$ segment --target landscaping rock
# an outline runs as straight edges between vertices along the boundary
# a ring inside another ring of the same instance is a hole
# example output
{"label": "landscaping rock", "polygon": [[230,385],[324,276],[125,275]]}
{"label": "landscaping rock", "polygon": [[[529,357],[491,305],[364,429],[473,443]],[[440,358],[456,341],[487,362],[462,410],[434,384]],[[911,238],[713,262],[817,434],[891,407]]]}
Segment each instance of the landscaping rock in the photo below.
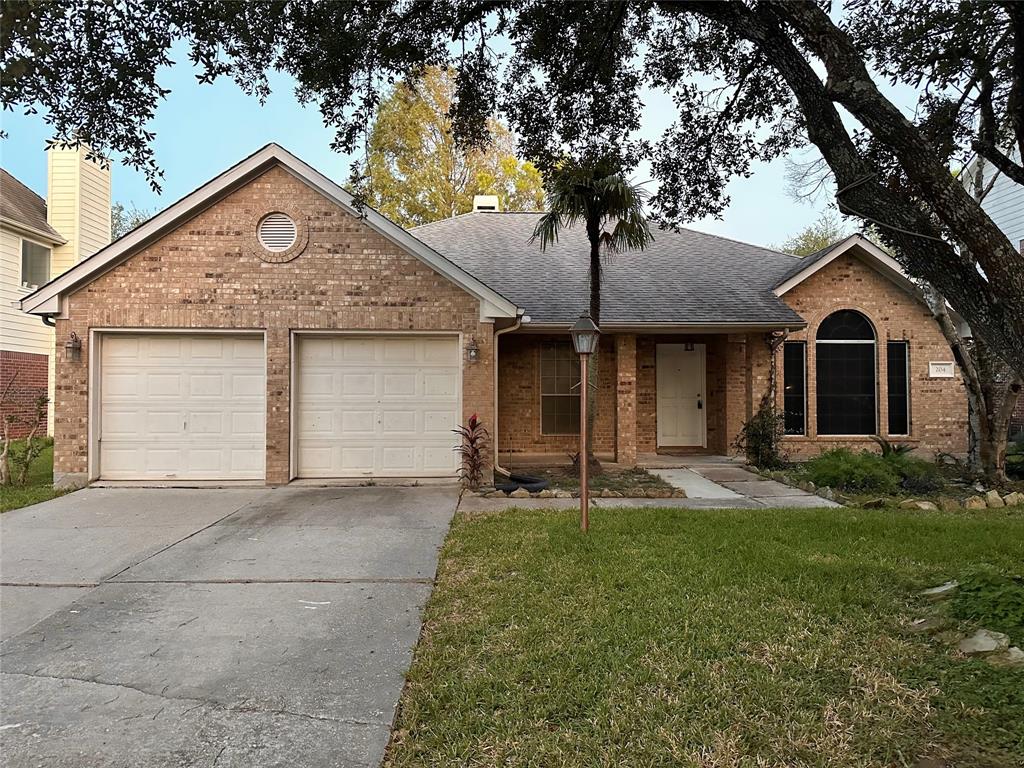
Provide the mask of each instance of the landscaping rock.
{"label": "landscaping rock", "polygon": [[568,499],[573,498],[573,494],[569,491],[565,490],[555,490],[554,493],[554,498],[564,499]]}
{"label": "landscaping rock", "polygon": [[535,498],[554,498],[554,492],[550,489],[543,489],[535,494]]}
{"label": "landscaping rock", "polygon": [[498,490],[494,490],[487,493],[485,495],[486,498],[506,498],[506,493],[502,491]]}
{"label": "landscaping rock", "polygon": [[828,500],[833,501],[835,500],[835,494],[831,488],[827,486],[817,489],[817,495]]}
{"label": "landscaping rock", "polygon": [[967,509],[982,509],[988,507],[985,498],[978,496],[973,496],[965,499],[963,506]]}
{"label": "landscaping rock", "polygon": [[1024,668],[1024,652],[1018,646],[1011,646],[1004,652],[988,656],[985,661],[994,666],[1012,668]]}
{"label": "landscaping rock", "polygon": [[530,493],[524,488],[520,487],[515,490],[509,494],[510,497],[515,498],[530,498]]}
{"label": "landscaping rock", "polygon": [[960,511],[961,507],[960,503],[956,499],[949,497],[940,497],[938,500],[938,505],[940,509],[946,512],[951,512]]}
{"label": "landscaping rock", "polygon": [[996,490],[989,490],[984,497],[986,503],[989,508],[1001,508],[1005,506],[1005,504],[1002,498]]}
{"label": "landscaping rock", "polygon": [[860,506],[867,509],[878,509],[886,507],[886,499],[882,498],[875,498],[862,503]]}
{"label": "landscaping rock", "polygon": [[924,500],[918,500],[908,499],[900,503],[900,508],[907,509],[916,509],[926,511],[938,511],[938,507],[932,502]]}
{"label": "landscaping rock", "polygon": [[958,647],[961,652],[969,656],[981,656],[1006,651],[1009,647],[1009,637],[1005,634],[984,629],[980,629],[972,635],[960,641]]}
{"label": "landscaping rock", "polygon": [[1003,497],[1003,501],[1006,506],[1015,506],[1024,505],[1024,493],[1016,492],[1012,492]]}
{"label": "landscaping rock", "polygon": [[684,489],[679,488],[671,490],[671,498],[687,498],[687,495]]}
{"label": "landscaping rock", "polygon": [[942,585],[924,590],[919,594],[932,602],[945,599],[953,595],[956,591],[959,585],[957,581],[948,581]]}

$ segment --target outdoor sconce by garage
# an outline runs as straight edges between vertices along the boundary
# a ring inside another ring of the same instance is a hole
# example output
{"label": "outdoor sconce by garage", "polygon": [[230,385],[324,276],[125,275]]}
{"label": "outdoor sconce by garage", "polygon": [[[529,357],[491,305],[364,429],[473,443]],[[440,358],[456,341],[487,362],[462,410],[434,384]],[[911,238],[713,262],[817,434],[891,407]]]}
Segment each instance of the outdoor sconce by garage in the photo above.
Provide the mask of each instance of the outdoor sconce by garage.
{"label": "outdoor sconce by garage", "polygon": [[75,332],[71,332],[69,339],[65,343],[66,360],[73,363],[77,363],[81,361],[82,348],[82,344],[81,340]]}
{"label": "outdoor sconce by garage", "polygon": [[466,353],[468,362],[475,363],[479,360],[479,347],[474,337],[472,338],[469,344],[466,348]]}

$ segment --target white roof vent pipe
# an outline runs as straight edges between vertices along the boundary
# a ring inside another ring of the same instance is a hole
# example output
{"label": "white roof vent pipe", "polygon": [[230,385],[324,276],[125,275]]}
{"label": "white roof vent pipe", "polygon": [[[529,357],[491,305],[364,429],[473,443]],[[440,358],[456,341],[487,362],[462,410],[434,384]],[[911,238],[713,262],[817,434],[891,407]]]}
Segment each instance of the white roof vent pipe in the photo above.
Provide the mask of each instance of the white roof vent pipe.
{"label": "white roof vent pipe", "polygon": [[498,195],[474,195],[473,200],[473,212],[496,212],[500,210]]}

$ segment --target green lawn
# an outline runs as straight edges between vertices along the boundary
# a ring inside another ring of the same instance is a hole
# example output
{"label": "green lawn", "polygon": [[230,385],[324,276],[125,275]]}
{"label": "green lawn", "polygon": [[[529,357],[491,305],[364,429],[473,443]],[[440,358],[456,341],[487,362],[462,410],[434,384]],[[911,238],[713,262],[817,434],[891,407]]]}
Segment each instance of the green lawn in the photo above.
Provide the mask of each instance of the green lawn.
{"label": "green lawn", "polygon": [[[66,491],[54,489],[52,485],[53,473],[53,448],[51,443],[40,454],[30,467],[26,486],[0,486],[0,513],[48,500],[64,494]],[[15,449],[19,448],[15,442]]]}
{"label": "green lawn", "polygon": [[1024,765],[1024,671],[997,670],[984,662],[961,658],[937,637],[911,634],[904,622],[928,613],[916,593],[982,565],[1009,572],[1024,567],[1024,514],[1005,510],[952,514],[852,510],[624,511],[594,510],[590,535],[579,534],[575,512],[520,511],[455,520],[446,544],[386,763],[390,766],[899,766],[998,768]]}

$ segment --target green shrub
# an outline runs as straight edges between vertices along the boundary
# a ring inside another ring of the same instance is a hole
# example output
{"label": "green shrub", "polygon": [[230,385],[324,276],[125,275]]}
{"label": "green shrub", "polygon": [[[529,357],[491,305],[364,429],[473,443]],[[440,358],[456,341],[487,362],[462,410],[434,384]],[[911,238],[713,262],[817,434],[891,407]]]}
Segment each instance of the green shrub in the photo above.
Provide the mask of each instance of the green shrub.
{"label": "green shrub", "polygon": [[818,486],[826,486],[839,490],[851,492],[867,492],[893,494],[898,490],[901,477],[893,463],[884,459],[876,453],[865,451],[854,453],[844,448],[838,448],[824,453],[806,462],[803,469],[806,476]]}
{"label": "green shrub", "polygon": [[770,402],[763,400],[759,409],[743,426],[734,444],[735,447],[743,452],[749,464],[762,469],[778,469],[786,465],[786,460],[781,450],[781,442],[784,435],[784,416]]}
{"label": "green shrub", "polygon": [[913,494],[930,494],[939,491],[943,487],[944,482],[939,468],[936,464],[904,453],[905,454],[890,454],[884,458],[896,469],[900,477],[900,486],[906,491]]}
{"label": "green shrub", "polygon": [[978,570],[960,580],[960,585],[952,601],[952,613],[956,618],[973,621],[988,629],[1002,632],[1009,635],[1013,643],[1024,643],[1024,575],[1009,575],[989,570]]}

